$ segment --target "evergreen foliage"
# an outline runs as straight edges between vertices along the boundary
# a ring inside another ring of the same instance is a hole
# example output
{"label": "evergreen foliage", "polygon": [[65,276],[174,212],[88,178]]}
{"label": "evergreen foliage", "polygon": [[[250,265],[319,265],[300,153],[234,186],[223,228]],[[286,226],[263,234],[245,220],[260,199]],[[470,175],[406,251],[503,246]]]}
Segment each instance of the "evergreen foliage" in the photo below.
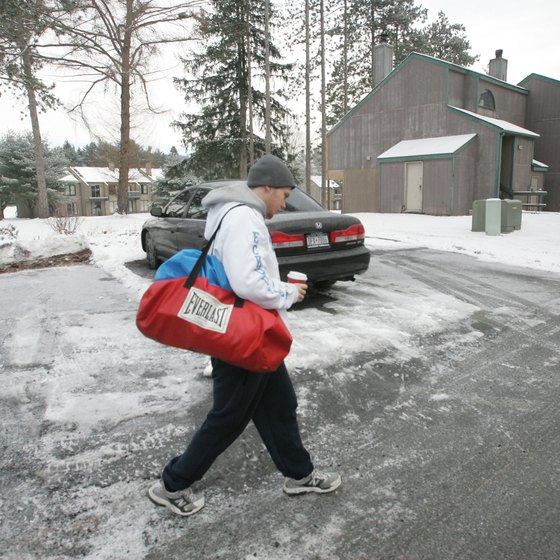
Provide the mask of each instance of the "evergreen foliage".
{"label": "evergreen foliage", "polygon": [[419,52],[456,64],[468,67],[477,61],[479,57],[469,55],[470,44],[466,36],[466,30],[464,26],[460,24],[451,24],[444,12],[439,11],[437,20],[423,28],[419,43],[416,49]]}
{"label": "evergreen foliage", "polygon": [[[201,178],[207,179],[242,176],[251,157],[249,153],[249,139],[251,127],[249,121],[249,75],[252,83],[251,93],[254,130],[259,124],[261,129],[265,119],[265,95],[263,91],[264,43],[264,0],[256,0],[250,3],[245,0],[232,0],[228,2],[212,0],[210,10],[199,19],[196,31],[203,47],[199,52],[193,52],[182,60],[189,77],[175,80],[179,88],[184,92],[187,103],[197,102],[201,108],[195,112],[182,114],[174,125],[181,130],[188,153],[188,158],[183,167]],[[271,131],[273,143],[272,152],[281,157],[286,157],[285,150],[288,131],[285,124],[288,111],[285,106],[285,94],[282,86],[288,78],[292,65],[282,63],[279,50],[270,42],[270,69],[272,78],[276,80],[277,89],[271,93]],[[253,136],[255,159],[264,152],[264,136],[255,132]],[[274,20],[275,12],[271,11],[271,24]],[[252,63],[249,73],[249,59]]]}
{"label": "evergreen foliage", "polygon": [[[27,103],[27,87],[31,88],[37,94],[39,106],[43,110],[54,107],[59,103],[53,93],[54,84],[47,84],[38,77],[38,73],[44,64],[38,52],[38,44],[41,37],[49,28],[49,22],[46,16],[47,8],[44,0],[2,0],[0,11],[0,87],[11,91],[15,97]],[[29,66],[25,67],[24,54],[28,55],[27,62]]]}
{"label": "evergreen foliage", "polygon": [[[0,206],[2,210],[9,204],[13,204],[17,201],[25,202],[31,209],[35,206],[37,199],[37,178],[33,136],[29,133],[21,134],[9,133],[0,139]],[[60,186],[58,181],[64,173],[64,168],[69,164],[61,148],[50,148],[48,144],[43,143],[43,147],[48,200],[51,207],[56,199]]]}
{"label": "evergreen foliage", "polygon": [[189,171],[186,158],[179,156],[175,149],[175,154],[171,151],[163,168],[164,177],[156,182],[153,189],[154,203],[158,205],[164,205],[176,194],[185,188],[199,182],[198,177]]}
{"label": "evergreen foliage", "polygon": [[379,80],[374,74],[374,46],[384,41],[393,47],[395,67],[414,51],[436,57],[453,63],[469,66],[479,58],[469,55],[470,45],[465,35],[465,28],[459,24],[450,24],[444,13],[440,11],[436,22],[424,26],[427,18],[427,10],[413,0],[329,0],[330,23],[328,32],[332,40],[331,58],[332,62],[331,78],[327,88],[328,124],[333,125],[366,94],[370,91]]}

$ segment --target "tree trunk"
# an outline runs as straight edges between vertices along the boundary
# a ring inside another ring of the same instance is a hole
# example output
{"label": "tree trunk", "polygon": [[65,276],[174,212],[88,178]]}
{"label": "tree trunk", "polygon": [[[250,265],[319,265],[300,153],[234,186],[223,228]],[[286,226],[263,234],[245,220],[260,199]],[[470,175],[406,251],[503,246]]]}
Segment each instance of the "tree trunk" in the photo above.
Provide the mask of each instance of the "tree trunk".
{"label": "tree trunk", "polygon": [[241,179],[247,178],[247,99],[244,90],[242,76],[243,72],[242,65],[242,57],[240,57],[239,62],[238,91],[240,107],[239,119],[240,135],[239,166],[239,175]]}
{"label": "tree trunk", "polygon": [[247,63],[247,89],[248,121],[249,143],[249,166],[253,165],[255,159],[254,140],[253,111],[253,101],[252,78],[252,50],[251,37],[250,2],[248,2],[247,11],[247,35],[246,39]]}
{"label": "tree trunk", "polygon": [[35,206],[38,218],[49,218],[49,209],[47,191],[43,148],[38,115],[38,106],[35,91],[32,86],[33,82],[32,61],[30,52],[25,41],[22,36],[20,45],[26,85],[26,90],[29,106],[29,113],[31,121],[34,144],[37,186],[37,200]]}
{"label": "tree trunk", "polygon": [[[247,78],[247,66],[248,54],[247,52],[245,34],[241,32],[237,41],[237,92],[239,99],[239,178],[243,179],[247,178],[247,162],[248,158],[247,133],[247,110],[247,99],[248,95],[246,90]],[[239,22],[246,20],[245,12],[249,10],[249,0],[245,0],[237,13]]]}
{"label": "tree trunk", "polygon": [[265,152],[270,155],[271,151],[271,112],[270,89],[270,50],[269,41],[270,43],[269,30],[270,4],[270,0],[265,0],[265,103],[266,101],[265,110]]}
{"label": "tree trunk", "polygon": [[117,197],[117,210],[119,214],[126,214],[128,209],[128,190],[130,158],[130,85],[131,77],[130,66],[131,44],[131,31],[133,20],[133,0],[126,0],[127,13],[126,16],[126,24],[123,37],[121,84],[121,102],[120,106],[121,116],[120,139],[119,183]]}
{"label": "tree trunk", "polygon": [[326,124],[326,70],[325,41],[324,3],[324,0],[320,1],[320,29],[321,51],[321,140],[322,162],[321,185],[321,202],[324,207],[328,204],[326,183],[327,169],[327,147]]}
{"label": "tree trunk", "polygon": [[375,8],[373,1],[371,4],[370,33],[370,37],[371,59],[371,88],[374,89],[376,81],[375,72],[375,41],[376,43],[375,30],[376,25]]}
{"label": "tree trunk", "polygon": [[348,111],[348,52],[349,40],[348,33],[349,35],[348,22],[348,9],[347,0],[344,0],[343,27],[343,110],[342,112],[344,116]]}
{"label": "tree trunk", "polygon": [[311,194],[311,124],[310,117],[311,113],[310,106],[310,35],[310,0],[305,0],[305,43],[306,47],[305,80],[305,122],[306,132],[305,155],[305,187],[307,194]]}

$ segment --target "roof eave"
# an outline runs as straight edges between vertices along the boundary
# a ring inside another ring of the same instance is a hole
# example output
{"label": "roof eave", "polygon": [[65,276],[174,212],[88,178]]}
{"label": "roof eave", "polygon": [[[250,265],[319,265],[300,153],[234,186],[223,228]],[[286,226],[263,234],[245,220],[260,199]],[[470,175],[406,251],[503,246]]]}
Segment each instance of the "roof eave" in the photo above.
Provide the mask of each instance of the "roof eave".
{"label": "roof eave", "polygon": [[425,60],[431,63],[453,69],[455,71],[465,74],[469,74],[484,80],[518,92],[527,96],[529,91],[521,86],[508,83],[492,76],[475,71],[443,60],[416,52],[412,52],[382,80],[351,109],[327,132],[327,136],[331,135],[337,129],[390,79],[409,63],[415,59]]}

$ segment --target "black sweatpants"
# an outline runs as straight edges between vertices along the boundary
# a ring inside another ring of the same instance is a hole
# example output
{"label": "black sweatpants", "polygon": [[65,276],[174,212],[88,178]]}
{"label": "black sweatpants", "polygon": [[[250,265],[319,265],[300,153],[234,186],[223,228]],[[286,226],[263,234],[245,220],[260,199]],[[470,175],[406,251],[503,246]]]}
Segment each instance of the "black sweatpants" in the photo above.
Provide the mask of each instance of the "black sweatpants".
{"label": "black sweatpants", "polygon": [[219,455],[244,431],[251,419],[254,423],[277,468],[284,476],[299,479],[308,475],[314,470],[309,454],[302,444],[296,415],[297,401],[292,383],[284,363],[273,373],[254,373],[236,367],[216,359],[212,359],[213,371],[213,405],[204,422],[196,432],[185,452],[171,460],[164,470],[162,477],[168,491],[175,491],[184,489],[201,479]]}

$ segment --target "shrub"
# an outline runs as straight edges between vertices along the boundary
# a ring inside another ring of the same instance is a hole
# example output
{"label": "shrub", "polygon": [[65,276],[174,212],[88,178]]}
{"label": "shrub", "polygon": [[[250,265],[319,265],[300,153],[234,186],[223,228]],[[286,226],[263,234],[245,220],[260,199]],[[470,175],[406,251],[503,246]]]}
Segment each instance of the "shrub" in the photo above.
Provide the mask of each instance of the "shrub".
{"label": "shrub", "polygon": [[82,218],[79,216],[55,216],[48,219],[49,224],[53,230],[61,234],[68,235],[75,234],[82,222]]}

